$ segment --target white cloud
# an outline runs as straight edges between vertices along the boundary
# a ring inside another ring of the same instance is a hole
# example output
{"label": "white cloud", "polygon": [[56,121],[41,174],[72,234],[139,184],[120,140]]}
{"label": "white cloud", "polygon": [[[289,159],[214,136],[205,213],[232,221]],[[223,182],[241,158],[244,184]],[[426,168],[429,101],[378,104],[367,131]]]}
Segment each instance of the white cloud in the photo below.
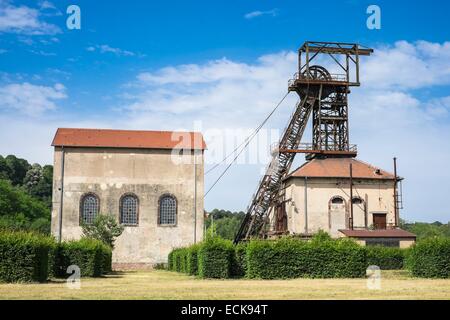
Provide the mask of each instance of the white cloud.
{"label": "white cloud", "polygon": [[245,18],[247,19],[251,19],[262,16],[267,15],[271,16],[273,17],[278,15],[278,9],[271,9],[273,10],[262,11],[258,11],[260,10],[250,12],[244,15]]}
{"label": "white cloud", "polygon": [[119,48],[115,48],[105,44],[102,45],[90,46],[86,48],[87,51],[92,52],[97,51],[97,50],[101,53],[110,53],[114,54],[118,56],[136,56],[137,54],[133,52],[126,50],[121,49]]}
{"label": "white cloud", "polygon": [[365,86],[369,87],[384,88],[395,88],[400,90],[413,89],[434,85],[443,85],[450,84],[450,42],[444,42],[443,44],[420,41],[415,43],[411,43],[404,41],[400,41],[391,46],[377,49],[373,56],[364,59],[361,67],[362,77]]}
{"label": "white cloud", "polygon": [[66,89],[63,85],[58,83],[53,86],[46,86],[34,85],[27,82],[22,83],[16,83],[10,84],[0,87],[0,108],[19,111],[20,113],[33,116],[37,116],[47,110],[51,110],[56,108],[56,101],[67,98]]}
{"label": "white cloud", "polygon": [[6,0],[2,0],[0,3],[0,32],[4,32],[34,35],[40,35],[55,34],[60,32],[60,30],[57,26],[41,20],[41,15],[40,11],[23,5],[19,6],[15,6]]}

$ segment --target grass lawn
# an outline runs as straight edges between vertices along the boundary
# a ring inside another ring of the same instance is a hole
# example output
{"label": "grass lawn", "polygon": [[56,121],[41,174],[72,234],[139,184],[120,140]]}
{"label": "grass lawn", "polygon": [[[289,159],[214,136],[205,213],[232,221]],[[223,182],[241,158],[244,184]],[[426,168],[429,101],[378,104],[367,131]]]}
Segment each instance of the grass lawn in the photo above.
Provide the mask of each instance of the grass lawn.
{"label": "grass lawn", "polygon": [[128,272],[112,274],[103,278],[82,278],[81,283],[81,289],[68,289],[63,280],[57,280],[44,284],[0,284],[0,299],[310,299],[450,299],[450,280],[419,279],[411,278],[406,271],[383,271],[382,276],[381,290],[367,290],[365,279],[309,279],[275,280],[202,280],[186,275],[165,271],[150,271]]}

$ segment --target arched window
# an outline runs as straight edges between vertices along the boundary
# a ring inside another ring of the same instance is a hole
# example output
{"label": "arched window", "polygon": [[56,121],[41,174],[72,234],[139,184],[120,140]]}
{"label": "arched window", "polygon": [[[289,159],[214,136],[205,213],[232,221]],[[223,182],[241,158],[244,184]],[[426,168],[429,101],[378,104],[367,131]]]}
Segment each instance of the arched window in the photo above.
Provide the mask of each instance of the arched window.
{"label": "arched window", "polygon": [[160,225],[176,225],[177,221],[177,201],[175,197],[171,195],[162,195],[159,201],[159,217],[158,221]]}
{"label": "arched window", "polygon": [[120,223],[126,225],[138,225],[138,197],[133,194],[126,194],[121,197],[120,202]]}
{"label": "arched window", "polygon": [[81,199],[80,212],[81,223],[88,224],[92,224],[97,216],[99,212],[99,200],[98,196],[92,193],[90,193],[83,195]]}
{"label": "arched window", "polygon": [[332,197],[331,203],[334,204],[344,204],[344,199],[338,196],[337,196],[333,198]]}
{"label": "arched window", "polygon": [[363,200],[362,199],[358,197],[354,197],[352,203],[358,205],[363,204]]}

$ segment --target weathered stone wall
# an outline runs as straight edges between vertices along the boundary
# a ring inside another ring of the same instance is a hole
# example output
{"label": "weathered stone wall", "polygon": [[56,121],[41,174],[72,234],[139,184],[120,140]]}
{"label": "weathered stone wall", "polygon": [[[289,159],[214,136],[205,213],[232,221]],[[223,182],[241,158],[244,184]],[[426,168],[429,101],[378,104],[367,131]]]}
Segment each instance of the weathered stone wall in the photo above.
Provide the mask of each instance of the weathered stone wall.
{"label": "weathered stone wall", "polygon": [[[194,242],[194,232],[198,242],[203,238],[204,208],[203,202],[204,184],[204,176],[203,155],[201,151],[197,151],[196,159],[197,169],[196,179],[194,179],[194,155],[192,151],[178,157],[172,157],[171,150],[94,148],[65,148],[63,219],[62,239],[77,239],[81,236],[80,219],[80,200],[85,193],[92,192],[100,198],[100,213],[111,214],[119,218],[119,203],[121,196],[127,193],[134,193],[139,198],[139,226],[127,226],[121,236],[117,239],[113,257],[113,263],[142,264],[153,264],[167,261],[167,256],[172,248],[188,245]],[[164,194],[172,194],[177,198],[177,226],[158,226],[158,199]],[[58,212],[60,207],[61,149],[56,147],[54,162],[54,185],[52,219],[52,234],[58,235]],[[197,186],[196,215],[194,211],[194,184],[196,180]],[[197,220],[196,227],[194,227],[195,214]]]}
{"label": "weathered stone wall", "polygon": [[[344,199],[345,220],[347,223],[350,209],[349,204],[350,196],[349,179],[325,178],[309,178],[307,182],[307,202],[308,232],[313,233],[321,229],[331,233],[335,238],[343,235],[334,230],[330,232],[330,200],[334,197],[338,196]],[[387,224],[395,224],[394,203],[394,190],[393,181],[373,180],[361,180],[355,179],[353,193],[354,197],[360,197],[364,202],[367,207],[367,227],[373,226],[373,213],[383,213],[387,214]],[[304,178],[292,178],[287,182],[286,199],[293,199],[286,204],[289,231],[296,234],[305,232],[305,182]],[[365,228],[364,205],[358,205],[354,204],[354,228]]]}

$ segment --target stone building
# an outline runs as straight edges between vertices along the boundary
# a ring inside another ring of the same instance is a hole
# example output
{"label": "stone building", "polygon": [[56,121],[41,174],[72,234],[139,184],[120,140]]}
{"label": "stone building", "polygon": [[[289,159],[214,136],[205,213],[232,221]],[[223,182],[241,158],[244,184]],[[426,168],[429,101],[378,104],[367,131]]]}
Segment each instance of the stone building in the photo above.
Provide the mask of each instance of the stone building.
{"label": "stone building", "polygon": [[98,214],[111,214],[125,227],[123,234],[117,239],[113,255],[113,263],[118,267],[139,267],[167,261],[167,256],[172,248],[191,244],[201,240],[203,235],[204,211],[203,199],[204,185],[204,169],[203,154],[206,146],[201,133],[184,132],[140,131],[80,129],[58,129],[52,144],[54,148],[54,178],[52,220],[52,234],[65,240],[81,238],[82,232],[80,222],[91,223]]}
{"label": "stone building", "polygon": [[[287,230],[292,234],[310,235],[320,230],[328,231],[332,237],[349,237],[354,238],[362,244],[372,245],[377,244],[389,246],[409,247],[415,240],[415,235],[398,228],[398,210],[395,209],[396,201],[394,194],[395,176],[381,169],[353,158],[346,157],[342,158],[329,157],[324,159],[314,158],[295,170],[285,178],[285,196],[287,200],[285,206]],[[351,162],[353,170],[353,217],[351,217],[350,198],[350,181],[349,170]]]}

